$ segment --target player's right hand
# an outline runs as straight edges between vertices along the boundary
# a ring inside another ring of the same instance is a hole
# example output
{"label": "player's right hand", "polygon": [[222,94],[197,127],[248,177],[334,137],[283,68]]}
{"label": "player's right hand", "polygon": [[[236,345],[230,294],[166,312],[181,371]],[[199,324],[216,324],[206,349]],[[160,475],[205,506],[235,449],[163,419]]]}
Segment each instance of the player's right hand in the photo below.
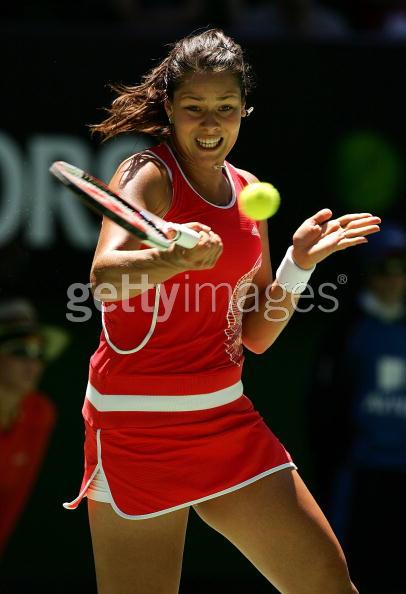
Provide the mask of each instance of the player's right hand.
{"label": "player's right hand", "polygon": [[221,238],[206,225],[196,222],[191,222],[184,225],[196,231],[201,235],[199,242],[192,249],[187,249],[175,244],[166,252],[175,266],[187,270],[197,270],[210,269],[214,267],[223,250],[223,244]]}

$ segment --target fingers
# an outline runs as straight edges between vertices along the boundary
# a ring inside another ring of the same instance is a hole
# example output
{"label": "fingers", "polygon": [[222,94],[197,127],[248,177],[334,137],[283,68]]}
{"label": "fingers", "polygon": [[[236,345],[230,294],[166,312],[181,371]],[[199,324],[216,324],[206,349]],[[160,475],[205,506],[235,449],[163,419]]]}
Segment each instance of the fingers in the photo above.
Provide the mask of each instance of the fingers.
{"label": "fingers", "polygon": [[375,216],[370,213],[352,213],[343,215],[331,221],[332,211],[326,208],[319,211],[312,217],[309,220],[316,224],[320,225],[330,232],[340,227],[344,228],[351,227],[357,227],[365,225],[375,225],[380,223],[381,221],[380,217]]}
{"label": "fingers", "polygon": [[208,226],[204,224],[202,224],[198,222],[189,222],[184,225],[196,231],[203,231],[207,233],[208,233],[211,231],[211,227]]}
{"label": "fingers", "polygon": [[200,258],[196,264],[196,267],[203,269],[212,268],[215,264],[220,256],[223,250],[223,244],[221,239],[218,235],[211,231],[203,237],[202,236],[202,241],[198,244],[206,251],[199,254]]}
{"label": "fingers", "polygon": [[[301,227],[299,232],[299,236],[303,234],[307,236],[309,240],[314,241],[318,237],[320,237],[327,233],[329,233],[333,230],[332,227],[332,221],[330,220],[332,215],[332,211],[326,208],[319,211],[314,215],[305,221]],[[338,223],[337,228],[340,226]]]}
{"label": "fingers", "polygon": [[341,235],[336,247],[340,250],[367,243],[368,241],[366,237],[367,236],[380,231],[379,225],[381,221],[380,218],[369,213],[355,213],[342,216],[337,220],[340,222],[342,230]]}
{"label": "fingers", "polygon": [[325,236],[335,232],[342,228],[338,220],[334,219],[336,220],[329,220],[321,225],[321,227],[322,235]]}
{"label": "fingers", "polygon": [[348,238],[344,238],[340,240],[339,241],[336,245],[336,250],[343,250],[354,246],[363,244],[368,243],[368,240],[364,237],[357,237],[353,239]]}
{"label": "fingers", "polygon": [[332,215],[332,211],[326,208],[319,211],[313,216],[305,220],[302,224],[296,231],[293,236],[293,243],[297,243],[309,245],[318,239],[325,231],[326,227],[325,227]]}
{"label": "fingers", "polygon": [[364,219],[376,218],[380,221],[379,217],[375,217],[370,213],[352,213],[350,214],[346,214],[341,216],[336,219],[340,224],[342,227],[346,227],[349,224],[354,222],[355,221],[360,221]]}
{"label": "fingers", "polygon": [[321,225],[330,219],[332,215],[332,211],[328,208],[324,208],[316,213],[310,220],[316,224]]}
{"label": "fingers", "polygon": [[198,243],[198,245],[207,245],[222,244],[222,241],[220,237],[212,231],[210,229],[207,233],[205,230],[201,230],[200,233],[200,237],[201,237]]}
{"label": "fingers", "polygon": [[346,227],[342,232],[345,237],[350,239],[371,234],[380,231],[380,228],[378,224],[373,224],[371,225],[365,225],[358,227],[350,228],[352,227]]}
{"label": "fingers", "polygon": [[326,237],[328,235],[332,235],[340,239],[353,239],[362,237],[380,231],[379,225],[381,221],[380,217],[375,216],[369,213],[351,213],[326,222],[321,225],[322,237]]}
{"label": "fingers", "polygon": [[208,227],[200,224],[195,224],[195,230],[200,230],[200,239],[196,246],[189,250],[183,250],[182,257],[186,260],[189,269],[199,270],[212,268],[215,265],[223,250],[223,244],[221,238]]}
{"label": "fingers", "polygon": [[380,231],[380,218],[369,213],[353,213],[344,215],[335,219],[331,219],[333,212],[329,209],[322,209],[303,223],[297,230],[293,236],[293,246],[297,253],[305,264],[302,268],[309,268],[313,265],[323,260],[334,252],[367,243],[367,236]]}
{"label": "fingers", "polygon": [[[379,226],[381,219],[368,213],[357,213],[355,214],[341,216],[338,220],[341,226],[342,230],[340,241],[341,240],[345,239],[344,247],[350,247],[347,240],[365,239],[365,241],[361,241],[361,243],[365,243],[366,241],[365,236],[381,231]],[[338,243],[341,250],[343,243]],[[358,245],[356,243],[350,245]]]}

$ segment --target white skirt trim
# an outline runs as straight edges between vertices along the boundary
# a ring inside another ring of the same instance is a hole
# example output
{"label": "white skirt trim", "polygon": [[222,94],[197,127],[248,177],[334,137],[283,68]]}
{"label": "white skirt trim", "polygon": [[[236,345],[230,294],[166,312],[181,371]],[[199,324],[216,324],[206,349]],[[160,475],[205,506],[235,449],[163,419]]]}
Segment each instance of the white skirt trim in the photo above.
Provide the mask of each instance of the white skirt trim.
{"label": "white skirt trim", "polygon": [[88,489],[96,475],[99,470],[99,464],[97,464],[91,476],[77,497],[73,500],[72,501],[63,503],[63,507],[70,510],[75,509],[82,499],[86,494]]}
{"label": "white skirt trim", "polygon": [[[297,466],[292,462],[285,463],[267,470],[238,484],[223,490],[192,501],[185,502],[175,506],[147,514],[135,515],[129,515],[120,510],[113,498],[108,481],[103,468],[102,460],[101,437],[101,429],[97,429],[97,452],[98,462],[94,471],[91,477],[77,498],[71,502],[62,504],[67,509],[74,509],[75,504],[85,496],[93,500],[109,503],[117,514],[125,519],[136,520],[142,520],[155,517],[187,507],[230,493],[246,486],[266,476],[287,468],[297,469]],[[102,486],[101,490],[97,488],[97,485],[90,486],[99,470],[100,474],[97,480]]]}
{"label": "white skirt trim", "polygon": [[241,381],[238,382],[226,388],[211,393],[176,396],[162,395],[158,396],[150,395],[122,395],[100,394],[89,382],[86,391],[86,397],[99,412],[138,411],[168,412],[185,411],[191,411],[204,410],[231,403],[239,398],[243,395],[243,385]]}

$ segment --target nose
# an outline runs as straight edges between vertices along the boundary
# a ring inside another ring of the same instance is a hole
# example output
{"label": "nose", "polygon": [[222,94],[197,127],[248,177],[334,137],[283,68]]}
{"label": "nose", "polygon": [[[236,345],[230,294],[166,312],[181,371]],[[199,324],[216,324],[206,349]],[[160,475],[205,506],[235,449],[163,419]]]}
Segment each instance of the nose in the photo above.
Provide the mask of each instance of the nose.
{"label": "nose", "polygon": [[201,126],[206,129],[210,130],[219,128],[219,125],[216,114],[212,112],[208,111],[206,111],[203,116],[201,122]]}

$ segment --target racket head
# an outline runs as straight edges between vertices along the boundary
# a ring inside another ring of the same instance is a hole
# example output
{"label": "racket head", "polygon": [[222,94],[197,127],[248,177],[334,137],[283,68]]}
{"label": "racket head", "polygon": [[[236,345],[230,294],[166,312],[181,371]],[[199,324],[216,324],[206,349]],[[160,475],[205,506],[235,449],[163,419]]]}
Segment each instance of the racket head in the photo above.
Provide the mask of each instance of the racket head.
{"label": "racket head", "polygon": [[173,242],[157,224],[164,221],[157,217],[153,220],[121,197],[100,180],[77,167],[63,161],[55,161],[50,168],[50,172],[60,181],[79,196],[85,204],[94,210],[110,219],[135,236],[144,244],[164,250],[168,249]]}

